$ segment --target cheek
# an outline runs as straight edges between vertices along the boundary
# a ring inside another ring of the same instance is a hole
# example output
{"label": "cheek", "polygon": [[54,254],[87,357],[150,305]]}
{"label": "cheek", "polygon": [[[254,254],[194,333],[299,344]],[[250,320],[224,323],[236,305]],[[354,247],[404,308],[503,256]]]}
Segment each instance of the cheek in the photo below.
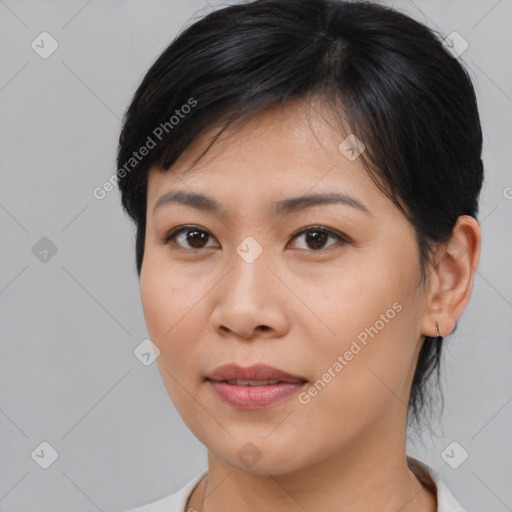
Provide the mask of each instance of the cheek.
{"label": "cheek", "polygon": [[189,398],[183,392],[183,385],[188,388],[187,380],[195,375],[192,365],[195,360],[193,353],[194,345],[188,342],[192,335],[186,312],[187,305],[183,292],[172,283],[171,277],[157,267],[150,265],[149,260],[141,272],[140,283],[140,291],[141,299],[147,331],[152,341],[161,351],[156,361],[163,382],[169,397],[181,415],[187,416],[191,406]]}
{"label": "cheek", "polygon": [[[199,349],[195,342],[200,336],[206,322],[204,314],[204,298],[205,292],[198,281],[185,274],[169,267],[166,263],[162,264],[148,257],[141,271],[140,282],[140,296],[147,330],[153,343],[160,349],[159,362],[163,362],[165,366],[177,374],[183,374],[197,357],[193,352]],[[195,286],[190,285],[197,282]]]}
{"label": "cheek", "polygon": [[[146,328],[150,338],[160,351],[157,361],[162,376],[170,395],[172,391],[169,386],[172,382],[171,375],[178,377],[181,366],[176,363],[187,360],[186,348],[187,344],[180,341],[180,331],[183,322],[179,321],[183,314],[180,307],[179,302],[183,303],[182,294],[171,283],[170,275],[163,270],[161,266],[153,265],[149,258],[142,268],[140,279],[140,293]],[[178,302],[178,297],[182,300]]]}
{"label": "cheek", "polygon": [[395,421],[406,413],[407,398],[409,387],[407,379],[412,361],[412,350],[402,350],[401,345],[405,339],[403,326],[399,317],[395,317],[376,335],[368,335],[366,345],[353,336],[339,341],[337,349],[325,346],[323,357],[318,360],[316,379],[306,391],[316,395],[311,397],[309,403],[299,406],[299,414],[305,418],[314,418],[313,423],[322,426],[320,434],[311,429],[309,434],[317,437],[318,446],[328,450],[334,447],[350,445],[366,431],[370,431],[377,425],[388,420]]}
{"label": "cheek", "polygon": [[361,424],[375,416],[384,415],[387,408],[393,406],[404,407],[410,387],[409,379],[414,368],[414,356],[418,340],[417,325],[421,310],[417,295],[411,292],[412,284],[419,279],[418,268],[411,263],[414,259],[414,255],[399,268],[391,263],[390,259],[381,257],[379,261],[359,261],[356,272],[347,270],[328,282],[323,289],[328,291],[320,296],[313,308],[322,312],[321,316],[332,332],[321,337],[315,336],[310,337],[313,341],[308,349],[314,358],[319,392],[310,402],[318,405],[316,413],[357,422]]}
{"label": "cheek", "polygon": [[148,331],[157,340],[164,345],[171,340],[176,329],[180,327],[180,318],[184,318],[192,306],[192,292],[190,282],[186,280],[182,272],[172,268],[160,250],[149,246],[145,255],[139,281],[141,301]]}
{"label": "cheek", "polygon": [[153,342],[162,350],[164,347],[163,340],[165,332],[171,327],[172,318],[169,317],[168,312],[173,310],[172,305],[168,303],[172,298],[172,293],[164,283],[164,279],[158,279],[158,275],[162,275],[155,268],[145,263],[142,269],[140,279],[140,292],[143,311],[147,329]]}

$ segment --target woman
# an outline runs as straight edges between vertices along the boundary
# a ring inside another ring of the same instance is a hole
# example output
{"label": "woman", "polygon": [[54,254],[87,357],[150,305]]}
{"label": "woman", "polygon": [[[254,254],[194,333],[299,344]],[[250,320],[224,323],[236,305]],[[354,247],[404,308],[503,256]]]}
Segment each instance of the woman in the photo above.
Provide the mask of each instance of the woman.
{"label": "woman", "polygon": [[208,450],[208,467],[179,491],[135,511],[286,511],[307,510],[423,512],[463,510],[433,469],[406,455],[406,426],[419,425],[428,402],[427,379],[439,366],[443,337],[452,333],[470,297],[480,252],[481,232],[476,218],[483,173],[481,157],[482,135],[474,90],[466,71],[427,27],[394,10],[371,3],[324,0],[259,0],[218,10],[191,25],[162,53],[143,79],[125,116],[118,153],[118,176],[123,206],[136,224],[136,262],[147,329],[154,344],[160,373],[171,399],[186,424]]}

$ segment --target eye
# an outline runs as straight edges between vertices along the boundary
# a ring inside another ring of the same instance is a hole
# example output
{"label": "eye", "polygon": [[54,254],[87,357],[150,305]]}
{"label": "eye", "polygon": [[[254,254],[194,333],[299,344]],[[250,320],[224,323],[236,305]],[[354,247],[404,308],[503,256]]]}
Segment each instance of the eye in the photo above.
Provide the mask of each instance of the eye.
{"label": "eye", "polygon": [[[181,248],[190,249],[194,250],[212,247],[207,245],[208,241],[213,237],[206,231],[197,226],[183,226],[174,229],[166,236],[160,240],[161,243],[168,244],[176,240]],[[187,248],[187,244],[189,244]]]}
{"label": "eye", "polygon": [[[198,226],[190,225],[188,226],[182,226],[174,229],[159,242],[164,244],[177,243],[181,248],[195,250],[216,246],[208,245],[209,241],[214,239],[212,235]],[[318,252],[329,247],[339,242],[343,245],[349,241],[340,234],[328,228],[321,226],[309,226],[301,230],[292,237],[292,241],[304,235],[304,240],[307,247],[298,247],[305,250],[312,249],[308,252]],[[326,246],[328,239],[333,239],[334,242]]]}
{"label": "eye", "polygon": [[303,229],[294,235],[293,240],[302,236],[305,235],[304,241],[307,246],[299,248],[304,249],[312,249],[314,250],[309,252],[317,252],[321,250],[335,245],[336,241],[325,247],[328,239],[331,238],[336,240],[342,244],[342,245],[349,242],[346,238],[330,229],[322,226],[311,226]]}

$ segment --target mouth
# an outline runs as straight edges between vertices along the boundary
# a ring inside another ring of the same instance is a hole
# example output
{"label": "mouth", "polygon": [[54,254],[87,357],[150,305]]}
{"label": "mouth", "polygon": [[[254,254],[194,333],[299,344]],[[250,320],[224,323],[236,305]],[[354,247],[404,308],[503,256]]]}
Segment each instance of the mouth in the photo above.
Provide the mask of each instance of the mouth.
{"label": "mouth", "polygon": [[256,387],[267,386],[271,386],[279,384],[302,384],[308,382],[305,380],[299,380],[295,379],[291,380],[244,380],[240,379],[226,380],[215,380],[207,378],[205,379],[209,381],[224,383],[234,386],[252,386]]}
{"label": "mouth", "polygon": [[292,374],[285,371],[268,365],[260,364],[254,365],[250,367],[243,367],[236,364],[228,364],[217,367],[205,379],[216,382],[224,382],[234,386],[267,386],[285,383],[294,384],[302,384],[307,381],[304,377]]}
{"label": "mouth", "polygon": [[204,379],[209,383],[216,396],[225,403],[237,409],[253,410],[266,408],[290,398],[302,389],[308,381],[303,377],[292,374],[268,365],[259,364],[248,367],[242,367],[236,364],[227,364],[217,368]]}
{"label": "mouth", "polygon": [[281,381],[274,379],[260,381],[244,380],[237,379],[229,380],[217,381],[207,378],[206,380],[210,385],[217,397],[227,404],[236,409],[251,410],[257,410],[267,408],[277,403],[290,398],[298,393],[305,386],[307,381],[303,380],[295,380],[292,382]]}

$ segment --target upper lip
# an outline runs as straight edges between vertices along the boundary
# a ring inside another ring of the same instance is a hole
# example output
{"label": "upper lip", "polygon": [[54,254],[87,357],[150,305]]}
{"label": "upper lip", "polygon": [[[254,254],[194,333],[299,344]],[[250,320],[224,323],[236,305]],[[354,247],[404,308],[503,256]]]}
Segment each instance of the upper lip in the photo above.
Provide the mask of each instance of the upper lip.
{"label": "upper lip", "polygon": [[225,364],[214,369],[207,377],[207,379],[215,381],[242,380],[262,381],[267,380],[278,380],[282,382],[303,382],[307,379],[264,364],[258,364],[245,368],[235,364]]}

